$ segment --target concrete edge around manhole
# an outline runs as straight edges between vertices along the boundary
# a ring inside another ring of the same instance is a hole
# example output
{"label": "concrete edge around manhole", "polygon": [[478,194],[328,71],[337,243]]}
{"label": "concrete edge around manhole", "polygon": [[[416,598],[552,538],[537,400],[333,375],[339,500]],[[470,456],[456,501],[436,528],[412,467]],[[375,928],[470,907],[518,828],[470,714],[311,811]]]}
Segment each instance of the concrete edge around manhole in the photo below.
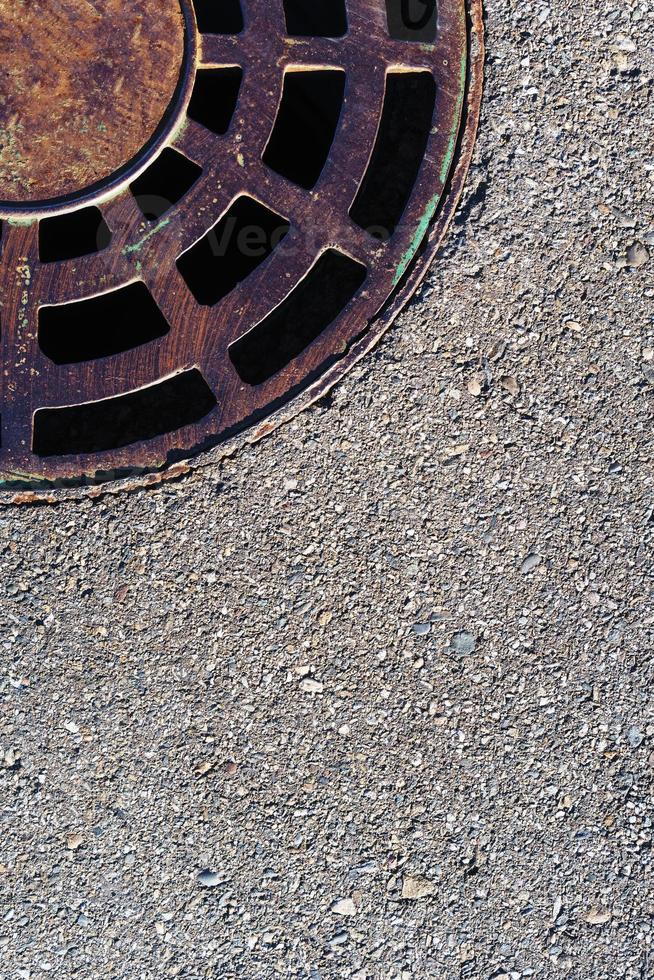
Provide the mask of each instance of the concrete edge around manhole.
{"label": "concrete edge around manhole", "polygon": [[99,500],[104,497],[144,490],[182,479],[193,473],[219,465],[222,461],[259,442],[323,398],[376,346],[414,295],[434,261],[448,231],[460,200],[471,163],[479,126],[484,80],[485,47],[482,0],[468,0],[466,6],[468,22],[468,69],[458,146],[452,165],[450,181],[437,211],[404,274],[378,316],[365,326],[346,352],[317,379],[260,422],[214,445],[201,446],[172,460],[163,461],[159,468],[125,473],[105,473],[66,485],[32,482],[17,475],[17,480],[0,482],[0,508],[16,506],[45,505]]}

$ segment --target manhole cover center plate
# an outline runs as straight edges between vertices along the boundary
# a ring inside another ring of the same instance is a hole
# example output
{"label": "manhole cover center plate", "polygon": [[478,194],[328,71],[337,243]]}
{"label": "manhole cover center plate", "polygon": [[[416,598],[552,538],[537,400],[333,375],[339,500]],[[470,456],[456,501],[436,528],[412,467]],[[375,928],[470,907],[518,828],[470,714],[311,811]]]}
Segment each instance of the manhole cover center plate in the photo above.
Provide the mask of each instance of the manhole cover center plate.
{"label": "manhole cover center plate", "polygon": [[184,56],[184,19],[179,0],[100,0],[0,0],[0,108],[0,201],[23,204],[68,196],[103,181],[136,157],[158,128],[178,87]]}

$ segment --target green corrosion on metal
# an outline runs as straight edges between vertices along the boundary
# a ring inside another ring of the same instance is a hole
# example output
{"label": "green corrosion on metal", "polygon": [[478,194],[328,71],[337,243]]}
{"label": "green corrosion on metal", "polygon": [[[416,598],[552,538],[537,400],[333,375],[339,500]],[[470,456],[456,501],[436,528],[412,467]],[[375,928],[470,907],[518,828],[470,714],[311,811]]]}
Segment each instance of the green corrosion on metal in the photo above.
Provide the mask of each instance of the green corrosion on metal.
{"label": "green corrosion on metal", "polygon": [[418,250],[428,230],[437,208],[440,200],[440,194],[436,194],[429,202],[424,211],[410,245],[404,254],[395,274],[394,281],[394,287],[398,284],[404,275],[408,267]]}
{"label": "green corrosion on metal", "polygon": [[465,94],[467,77],[467,52],[464,51],[461,61],[459,90],[455,112],[455,119],[453,127],[449,137],[447,150],[443,162],[440,174],[441,183],[444,184],[450,171],[456,149],[458,138]]}
{"label": "green corrosion on metal", "polygon": [[5,475],[9,478],[4,477],[0,479],[0,489],[16,490],[20,487],[25,489],[30,488],[37,484],[45,485],[52,481],[45,481],[42,476],[18,470],[14,471],[7,471]]}
{"label": "green corrosion on metal", "polygon": [[[463,51],[461,60],[459,89],[453,123],[439,176],[440,184],[444,186],[450,171],[456,150],[459,135],[467,78],[467,52]],[[420,219],[418,226],[410,244],[399,264],[394,279],[394,286],[398,285],[416,254],[428,231],[437,209],[442,195],[442,191],[429,201]]]}
{"label": "green corrosion on metal", "polygon": [[170,218],[166,218],[161,221],[136,243],[132,245],[126,246],[122,249],[123,254],[128,255],[139,252],[148,241],[160,231],[168,225],[171,219]]}

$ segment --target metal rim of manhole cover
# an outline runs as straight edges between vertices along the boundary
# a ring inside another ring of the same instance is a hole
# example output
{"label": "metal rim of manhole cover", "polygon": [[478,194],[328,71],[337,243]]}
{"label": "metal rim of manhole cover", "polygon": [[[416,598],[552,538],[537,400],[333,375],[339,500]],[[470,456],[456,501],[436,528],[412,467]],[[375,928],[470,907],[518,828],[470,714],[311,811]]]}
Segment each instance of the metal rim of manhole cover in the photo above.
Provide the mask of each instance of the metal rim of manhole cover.
{"label": "metal rim of manhole cover", "polygon": [[0,5],[4,65],[0,77],[0,338],[2,346],[0,480],[5,492],[94,484],[135,474],[169,473],[176,463],[213,446],[219,454],[240,438],[256,438],[321,395],[379,338],[412,294],[439,246],[458,199],[473,148],[482,95],[482,0],[156,0],[55,0],[35,0],[29,7]]}

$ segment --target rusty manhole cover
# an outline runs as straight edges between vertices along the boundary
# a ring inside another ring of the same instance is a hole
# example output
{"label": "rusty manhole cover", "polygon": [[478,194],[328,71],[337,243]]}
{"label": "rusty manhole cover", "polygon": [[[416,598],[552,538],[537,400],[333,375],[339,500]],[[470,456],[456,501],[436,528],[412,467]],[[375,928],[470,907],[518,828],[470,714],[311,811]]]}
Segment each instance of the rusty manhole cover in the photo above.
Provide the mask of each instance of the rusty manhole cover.
{"label": "rusty manhole cover", "polygon": [[1,477],[5,487],[106,479],[128,471],[152,470],[249,429],[260,431],[324,391],[384,332],[432,259],[456,203],[472,148],[481,92],[481,0],[210,0],[0,0],[0,183]]}

